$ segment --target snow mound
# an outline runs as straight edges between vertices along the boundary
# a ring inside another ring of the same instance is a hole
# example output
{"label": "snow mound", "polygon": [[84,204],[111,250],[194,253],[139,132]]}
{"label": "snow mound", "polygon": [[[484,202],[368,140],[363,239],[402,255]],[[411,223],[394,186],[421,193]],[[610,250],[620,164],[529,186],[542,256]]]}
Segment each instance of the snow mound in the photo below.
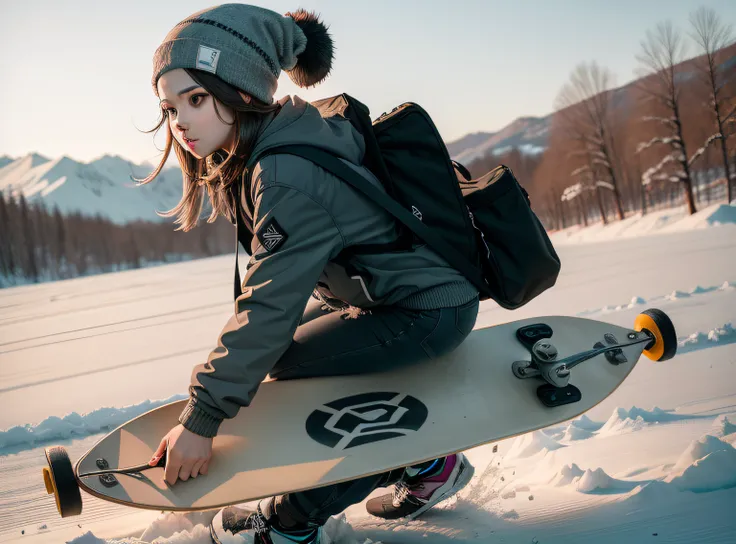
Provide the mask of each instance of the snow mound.
{"label": "snow mound", "polygon": [[659,407],[655,407],[651,410],[645,410],[634,406],[629,410],[619,407],[615,408],[609,418],[597,434],[600,436],[608,436],[614,434],[620,434],[642,429],[646,424],[659,423],[663,423],[698,418],[704,416],[696,416],[685,414],[676,414],[669,410],[663,410]]}
{"label": "snow mound", "polygon": [[212,542],[208,525],[196,525],[189,531],[179,531],[171,533],[169,536],[159,536],[153,540],[135,539],[104,539],[97,537],[90,531],[68,542],[68,544],[142,544],[146,543],[155,544],[209,544]]}
{"label": "snow mound", "polygon": [[570,425],[580,429],[591,431],[596,431],[600,429],[603,424],[598,422],[593,421],[584,414],[570,422]]}
{"label": "snow mound", "polygon": [[589,493],[598,490],[604,490],[614,488],[616,480],[612,478],[604,472],[602,468],[599,468],[594,471],[587,469],[580,478],[577,483],[576,490],[583,493]]}
{"label": "snow mound", "polygon": [[731,448],[712,452],[692,464],[676,475],[669,476],[664,480],[682,491],[703,492],[714,491],[736,487],[736,449],[727,444]]}
{"label": "snow mound", "polygon": [[654,480],[638,486],[634,489],[630,498],[641,500],[653,503],[660,503],[672,497],[674,491],[671,485],[660,480]]}
{"label": "snow mound", "polygon": [[671,470],[675,472],[683,470],[687,468],[697,461],[712,453],[720,451],[732,451],[736,452],[733,447],[729,444],[712,435],[707,434],[698,440],[692,441],[684,452],[680,456]]}
{"label": "snow mound", "polygon": [[665,299],[669,300],[674,301],[685,298],[687,298],[691,295],[689,293],[676,290],[671,293],[670,294],[665,296]]}
{"label": "snow mound", "polygon": [[721,345],[736,342],[736,329],[734,329],[731,322],[727,322],[723,326],[714,328],[707,332],[696,332],[683,339],[678,339],[678,353],[685,353],[714,346],[716,344]]}
{"label": "snow mound", "polygon": [[730,422],[727,416],[723,415],[716,418],[713,424],[714,431],[716,436],[725,436],[736,432],[736,425]]}
{"label": "snow mound", "polygon": [[700,229],[710,227],[736,224],[736,207],[728,204],[714,204],[663,228],[661,232],[672,232],[695,229]]}
{"label": "snow mound", "polygon": [[604,425],[598,433],[598,436],[608,436],[627,433],[639,430],[646,426],[645,420],[640,416],[636,416],[632,418],[625,414],[626,410],[620,409],[624,414],[614,412],[614,413]]}
{"label": "snow mound", "polygon": [[[146,529],[139,539],[108,540],[97,537],[90,531],[72,540],[67,544],[208,544],[212,542],[209,529],[209,518],[214,517],[214,512],[206,512],[183,514],[168,513],[163,514]],[[369,539],[358,539],[351,525],[347,521],[344,513],[330,518],[324,526],[322,544],[382,544]]]}
{"label": "snow mound", "polygon": [[566,429],[560,441],[571,441],[584,440],[594,436],[594,432],[586,429],[580,428],[575,426],[571,423]]}
{"label": "snow mound", "polygon": [[711,287],[703,287],[699,285],[691,289],[690,288],[689,294],[694,295],[698,294],[702,294],[710,292],[716,289],[717,288]]}
{"label": "snow mound", "polygon": [[[648,300],[662,299],[675,301],[697,295],[707,294],[716,291],[736,290],[736,282],[730,282],[726,281],[719,286],[710,286],[706,287],[698,285],[685,292],[676,290],[667,295],[652,297]],[[587,309],[577,313],[577,316],[585,316],[600,313],[605,314],[630,309],[647,304],[647,300],[640,296],[633,296],[628,304],[608,305],[595,309]]]}
{"label": "snow mound", "polygon": [[585,473],[577,464],[573,463],[572,465],[564,465],[554,476],[548,484],[558,487],[569,485],[573,483],[578,479],[582,477]]}
{"label": "snow mound", "polygon": [[[92,532],[89,531],[84,534],[71,540],[66,544],[136,544],[142,542],[137,539],[125,539],[121,540],[115,539],[102,539],[95,536]],[[168,544],[169,541],[159,541],[155,544],[162,544],[165,542]]]}
{"label": "snow mound", "polygon": [[[195,540],[187,541],[183,539],[185,533],[189,535],[194,539],[200,534],[201,528],[208,529],[210,523],[216,512],[210,511],[208,512],[195,512],[183,514],[178,514],[171,512],[163,513],[149,525],[140,537],[140,540],[146,542],[161,542],[156,539],[164,539],[163,542],[177,542],[173,540],[165,540],[173,538],[176,535],[180,535],[178,542],[191,542]],[[207,531],[206,537],[209,538],[209,531]]]}
{"label": "snow mound", "polygon": [[178,394],[163,400],[147,400],[137,404],[120,408],[106,407],[81,415],[76,412],[69,414],[64,417],[52,416],[35,425],[28,424],[20,426],[16,426],[0,432],[0,450],[16,446],[24,446],[31,447],[36,444],[49,441],[76,438],[111,430],[128,421],[156,407],[175,401],[185,399],[186,395]]}
{"label": "snow mound", "polygon": [[529,457],[543,451],[546,452],[555,450],[564,447],[563,445],[548,436],[541,431],[534,431],[516,438],[509,451],[506,456],[507,459],[520,458],[524,458]]}

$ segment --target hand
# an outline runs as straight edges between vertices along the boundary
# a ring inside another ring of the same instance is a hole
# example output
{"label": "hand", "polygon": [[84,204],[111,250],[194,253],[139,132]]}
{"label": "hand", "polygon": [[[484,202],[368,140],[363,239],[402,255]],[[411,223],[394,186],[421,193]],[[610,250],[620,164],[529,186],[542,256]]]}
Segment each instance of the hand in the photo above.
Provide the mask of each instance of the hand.
{"label": "hand", "polygon": [[188,430],[180,424],[170,430],[162,440],[148,465],[155,466],[166,451],[167,453],[165,472],[165,480],[172,486],[178,479],[185,481],[190,477],[195,478],[199,474],[207,474],[208,466],[212,451],[212,438],[203,437]]}

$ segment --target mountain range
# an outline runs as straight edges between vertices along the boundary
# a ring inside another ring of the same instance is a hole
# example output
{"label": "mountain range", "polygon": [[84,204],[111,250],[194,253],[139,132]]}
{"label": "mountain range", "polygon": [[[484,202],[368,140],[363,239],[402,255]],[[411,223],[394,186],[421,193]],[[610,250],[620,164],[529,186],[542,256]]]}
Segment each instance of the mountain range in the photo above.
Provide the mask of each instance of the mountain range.
{"label": "mountain range", "polygon": [[[35,153],[17,158],[0,156],[0,193],[18,198],[22,193],[29,203],[41,200],[51,211],[55,206],[64,214],[79,212],[85,215],[101,215],[120,225],[135,220],[159,220],[155,212],[170,209],[177,204],[181,195],[181,169],[177,166],[166,167],[153,183],[138,187],[131,177],[142,179],[153,171],[151,164],[137,164],[117,155],[105,155],[88,163],[78,162],[66,156],[54,159]],[[518,119],[500,131],[474,133],[447,144],[452,158],[466,164],[489,153],[500,154],[517,147],[523,153],[539,153],[544,151],[551,116],[541,118],[526,117]]]}
{"label": "mountain range", "polygon": [[[100,215],[120,224],[136,220],[157,220],[156,210],[169,210],[177,204],[181,195],[181,172],[178,166],[166,167],[152,184],[137,187],[131,176],[142,179],[154,170],[151,164],[135,164],[121,156],[105,155],[88,163],[78,162],[66,156],[54,159],[32,153],[22,157],[0,156],[0,192],[17,198],[22,193],[28,201],[42,200],[50,210],[57,206],[62,213],[80,212],[86,215]],[[534,155],[544,152],[547,147],[553,113],[543,117],[520,117],[499,131],[472,133],[446,144],[451,157],[467,166],[475,160],[491,155],[502,155],[516,148],[521,154]],[[633,103],[634,94],[630,91],[642,80],[635,80],[612,91],[613,103],[618,115],[626,116]],[[723,73],[731,73],[736,67],[736,43],[722,50]],[[696,74],[695,62],[700,59],[689,59],[680,64],[678,76],[686,80]]]}
{"label": "mountain range", "polygon": [[77,212],[90,216],[99,215],[119,224],[140,220],[160,220],[155,211],[165,211],[177,204],[181,195],[181,170],[177,167],[166,168],[152,184],[138,186],[131,176],[141,179],[152,172],[151,165],[138,165],[119,156],[105,155],[88,163],[78,162],[66,156],[54,159],[33,153],[20,158],[0,157],[0,192],[18,198],[22,193],[28,202],[42,201],[50,211],[57,206],[62,214]]}

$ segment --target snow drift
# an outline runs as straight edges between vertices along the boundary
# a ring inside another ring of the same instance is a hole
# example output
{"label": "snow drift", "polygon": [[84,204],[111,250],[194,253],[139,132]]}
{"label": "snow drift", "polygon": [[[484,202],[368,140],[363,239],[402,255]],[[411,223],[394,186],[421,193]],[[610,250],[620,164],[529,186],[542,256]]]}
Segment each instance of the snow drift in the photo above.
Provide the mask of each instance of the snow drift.
{"label": "snow drift", "polygon": [[731,322],[728,322],[707,332],[696,332],[683,339],[678,340],[678,354],[704,349],[718,345],[723,345],[736,342],[736,329],[734,329]]}
{"label": "snow drift", "polygon": [[706,435],[699,440],[692,442],[678,460],[671,475],[663,480],[682,491],[705,492],[727,489],[736,486],[736,448],[716,437],[710,435]]}
{"label": "snow drift", "polygon": [[722,437],[736,432],[736,424],[730,422],[729,417],[723,415],[716,418],[713,424],[714,434],[716,436]]}
{"label": "snow drift", "polygon": [[570,424],[566,429],[560,441],[571,441],[584,440],[590,438],[596,434],[592,431],[591,431],[577,427],[572,424]]}
{"label": "snow drift", "polygon": [[642,428],[647,424],[666,423],[680,420],[701,418],[707,416],[700,416],[674,413],[670,410],[663,410],[659,407],[655,407],[650,411],[634,406],[629,410],[619,407],[613,410],[612,414],[597,434],[600,436],[607,436],[635,431]]}
{"label": "snow drift", "polygon": [[133,418],[159,406],[186,398],[186,395],[178,394],[163,400],[146,400],[141,403],[120,408],[104,407],[82,415],[74,412],[62,418],[52,416],[35,425],[28,424],[20,426],[16,426],[0,432],[0,452],[4,449],[16,446],[23,446],[32,447],[37,444],[54,440],[62,440],[72,438],[78,438],[114,429]]}
{"label": "snow drift", "polygon": [[509,451],[506,455],[504,459],[524,458],[532,456],[541,452],[546,452],[555,450],[564,447],[563,445],[548,436],[541,431],[535,431],[516,438]]}
{"label": "snow drift", "polygon": [[549,482],[549,484],[556,487],[560,487],[572,484],[573,483],[584,475],[586,471],[582,470],[576,463],[572,463],[572,465],[564,465],[553,477]]}

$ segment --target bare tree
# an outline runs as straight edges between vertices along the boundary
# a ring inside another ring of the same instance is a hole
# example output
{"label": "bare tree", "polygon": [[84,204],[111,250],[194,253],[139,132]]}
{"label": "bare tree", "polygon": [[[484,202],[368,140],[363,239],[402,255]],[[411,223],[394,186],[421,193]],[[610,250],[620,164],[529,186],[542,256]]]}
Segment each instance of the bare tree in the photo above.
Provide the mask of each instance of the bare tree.
{"label": "bare tree", "polygon": [[578,142],[581,148],[578,152],[587,156],[591,165],[591,174],[601,174],[594,181],[597,190],[606,189],[611,191],[614,199],[617,218],[621,220],[624,216],[617,175],[614,166],[617,162],[612,126],[613,122],[613,102],[612,98],[613,74],[593,61],[589,63],[581,63],[573,71],[568,82],[564,85],[557,97],[556,106],[566,130],[570,137]]}
{"label": "bare tree", "polygon": [[567,201],[572,203],[574,201],[578,203],[577,210],[585,227],[588,227],[587,212],[582,196],[587,189],[586,188],[581,181],[564,189],[560,199],[563,202]]}
{"label": "bare tree", "polygon": [[[657,180],[666,180],[682,184],[689,213],[693,214],[696,210],[693,195],[690,168],[691,160],[688,159],[681,121],[681,81],[677,67],[684,57],[685,49],[681,33],[668,21],[658,24],[654,32],[648,31],[646,40],[642,42],[642,53],[636,56],[648,77],[644,77],[639,85],[640,90],[665,114],[661,116],[645,116],[644,121],[654,121],[667,129],[667,136],[656,136],[647,142],[640,143],[637,148],[637,154],[657,144],[668,146],[671,150],[659,163],[644,172],[642,181],[645,185]],[[674,172],[668,168],[675,166]]]}
{"label": "bare tree", "polygon": [[703,61],[699,67],[703,81],[707,86],[709,94],[709,101],[708,105],[712,110],[715,118],[717,132],[709,136],[701,148],[697,151],[692,160],[703,154],[709,145],[719,140],[722,153],[724,171],[726,179],[727,195],[728,202],[732,201],[732,180],[736,178],[736,172],[732,174],[728,158],[727,140],[729,136],[726,125],[733,121],[736,109],[727,102],[728,98],[724,94],[726,85],[733,74],[733,69],[728,74],[723,64],[719,65],[716,58],[718,51],[732,44],[734,40],[731,25],[723,23],[712,8],[701,7],[691,15],[690,20],[694,30],[692,36],[699,46],[704,54]]}
{"label": "bare tree", "polygon": [[567,199],[570,200],[579,196],[581,201],[585,200],[586,193],[591,192],[595,193],[595,197],[601,219],[605,226],[608,222],[607,215],[603,200],[602,190],[605,189],[611,190],[611,186],[606,184],[607,183],[596,178],[595,167],[592,163],[592,159],[588,155],[588,164],[580,167],[575,170],[570,174],[572,178],[578,177],[581,181],[565,189],[570,191]]}

